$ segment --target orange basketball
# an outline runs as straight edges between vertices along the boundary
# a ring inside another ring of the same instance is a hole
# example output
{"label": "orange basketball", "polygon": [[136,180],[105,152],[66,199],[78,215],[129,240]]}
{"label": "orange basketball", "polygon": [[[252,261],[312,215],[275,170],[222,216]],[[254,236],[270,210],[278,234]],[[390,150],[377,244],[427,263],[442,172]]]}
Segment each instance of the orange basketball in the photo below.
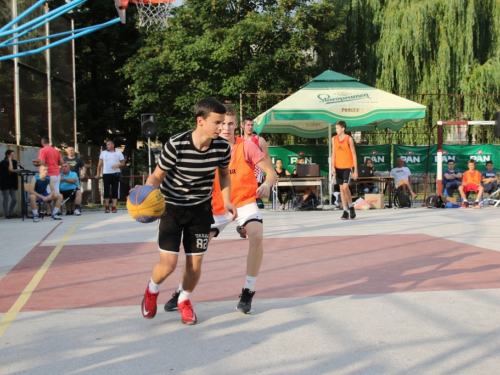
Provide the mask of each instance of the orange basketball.
{"label": "orange basketball", "polygon": [[137,221],[143,223],[150,223],[159,219],[165,211],[165,203],[164,198],[160,190],[150,185],[137,186],[132,190],[127,199],[127,209],[130,215]]}

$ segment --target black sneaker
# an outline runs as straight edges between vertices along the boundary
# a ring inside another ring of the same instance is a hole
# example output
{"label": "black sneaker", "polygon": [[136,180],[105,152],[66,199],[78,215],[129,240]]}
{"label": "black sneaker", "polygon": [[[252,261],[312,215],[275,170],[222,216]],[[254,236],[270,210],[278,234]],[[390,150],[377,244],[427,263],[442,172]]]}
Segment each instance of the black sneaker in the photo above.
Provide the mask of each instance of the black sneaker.
{"label": "black sneaker", "polygon": [[347,220],[349,219],[349,215],[347,211],[345,211],[344,209],[343,214],[341,217],[342,220]]}
{"label": "black sneaker", "polygon": [[350,219],[355,219],[356,216],[355,209],[354,207],[350,207],[349,209],[350,215]]}
{"label": "black sneaker", "polygon": [[172,298],[164,305],[164,310],[168,312],[169,311],[176,311],[178,308],[178,300],[180,293],[181,292],[177,290],[172,294]]}
{"label": "black sneaker", "polygon": [[242,294],[238,297],[240,297],[240,300],[237,305],[236,309],[241,312],[245,314],[248,314],[251,310],[251,305],[252,299],[256,291],[250,292],[250,290],[246,288],[242,290]]}
{"label": "black sneaker", "polygon": [[237,226],[236,229],[237,233],[239,234],[242,239],[246,239],[247,237],[247,233],[245,229],[246,228],[240,227],[242,226]]}

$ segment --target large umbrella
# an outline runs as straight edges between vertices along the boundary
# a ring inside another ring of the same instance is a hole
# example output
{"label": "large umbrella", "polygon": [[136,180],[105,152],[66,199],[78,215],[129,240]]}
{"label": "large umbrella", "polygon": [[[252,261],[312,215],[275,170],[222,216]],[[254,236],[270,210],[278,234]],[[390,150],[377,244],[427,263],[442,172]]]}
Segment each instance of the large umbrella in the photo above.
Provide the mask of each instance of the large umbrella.
{"label": "large umbrella", "polygon": [[[426,107],[422,105],[361,83],[356,79],[333,71],[325,71],[305,85],[300,90],[277,104],[256,118],[254,129],[257,133],[289,133],[308,138],[315,138],[328,136],[331,143],[331,130],[334,123],[341,120],[347,122],[347,131],[370,131],[388,128],[396,131],[402,128],[406,122],[425,117]],[[331,161],[331,146],[329,153]],[[331,164],[329,174],[331,177]]]}

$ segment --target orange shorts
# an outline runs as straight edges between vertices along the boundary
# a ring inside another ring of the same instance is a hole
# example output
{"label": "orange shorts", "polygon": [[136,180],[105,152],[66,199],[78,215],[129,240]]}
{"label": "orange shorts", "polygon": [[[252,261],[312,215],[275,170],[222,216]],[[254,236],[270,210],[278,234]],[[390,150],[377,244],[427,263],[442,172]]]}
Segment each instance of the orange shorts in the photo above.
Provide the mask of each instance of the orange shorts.
{"label": "orange shorts", "polygon": [[478,193],[479,189],[479,185],[478,184],[468,183],[466,184],[462,184],[464,193],[473,192]]}

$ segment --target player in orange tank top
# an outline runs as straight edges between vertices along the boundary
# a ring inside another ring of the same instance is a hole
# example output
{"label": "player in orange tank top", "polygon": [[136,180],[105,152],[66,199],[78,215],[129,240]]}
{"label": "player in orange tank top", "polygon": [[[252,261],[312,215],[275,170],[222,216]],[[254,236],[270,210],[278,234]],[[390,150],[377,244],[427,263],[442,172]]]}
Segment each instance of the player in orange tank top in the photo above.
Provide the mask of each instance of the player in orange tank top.
{"label": "player in orange tank top", "polygon": [[[354,219],[356,215],[352,202],[352,198],[349,187],[350,179],[356,180],[358,176],[357,167],[357,161],[354,143],[351,136],[345,134],[346,124],[344,121],[338,121],[335,125],[337,135],[332,138],[332,174],[335,177],[340,188],[340,192],[344,211],[341,219],[346,220],[350,218]],[[354,166],[354,172],[351,171]]]}
{"label": "player in orange tank top", "polygon": [[468,166],[469,170],[463,173],[462,178],[462,184],[458,187],[462,200],[462,208],[469,208],[469,203],[467,197],[467,192],[474,192],[478,194],[474,203],[474,208],[480,208],[479,201],[483,194],[484,188],[481,183],[481,173],[475,169],[476,165],[476,161],[473,159],[468,160]]}
{"label": "player in orange tank top", "polygon": [[[228,140],[231,146],[231,160],[228,168],[231,180],[231,202],[237,209],[237,219],[241,232],[249,238],[249,248],[247,257],[246,276],[246,281],[240,296],[240,300],[237,305],[237,310],[243,313],[250,313],[252,299],[255,293],[255,285],[263,256],[263,223],[262,216],[256,203],[256,198],[269,197],[271,188],[276,182],[277,177],[273,166],[267,159],[262,151],[254,143],[235,136],[234,132],[236,127],[236,111],[232,105],[224,104],[227,111],[220,136]],[[230,222],[224,209],[217,173],[212,194],[212,205],[215,224],[211,226],[210,240],[218,235]],[[176,297],[180,292],[182,285],[182,279],[178,290],[173,294],[173,298],[167,302],[164,308],[168,312],[176,309]],[[266,174],[265,180],[259,187],[254,174],[255,166],[260,167]]]}

